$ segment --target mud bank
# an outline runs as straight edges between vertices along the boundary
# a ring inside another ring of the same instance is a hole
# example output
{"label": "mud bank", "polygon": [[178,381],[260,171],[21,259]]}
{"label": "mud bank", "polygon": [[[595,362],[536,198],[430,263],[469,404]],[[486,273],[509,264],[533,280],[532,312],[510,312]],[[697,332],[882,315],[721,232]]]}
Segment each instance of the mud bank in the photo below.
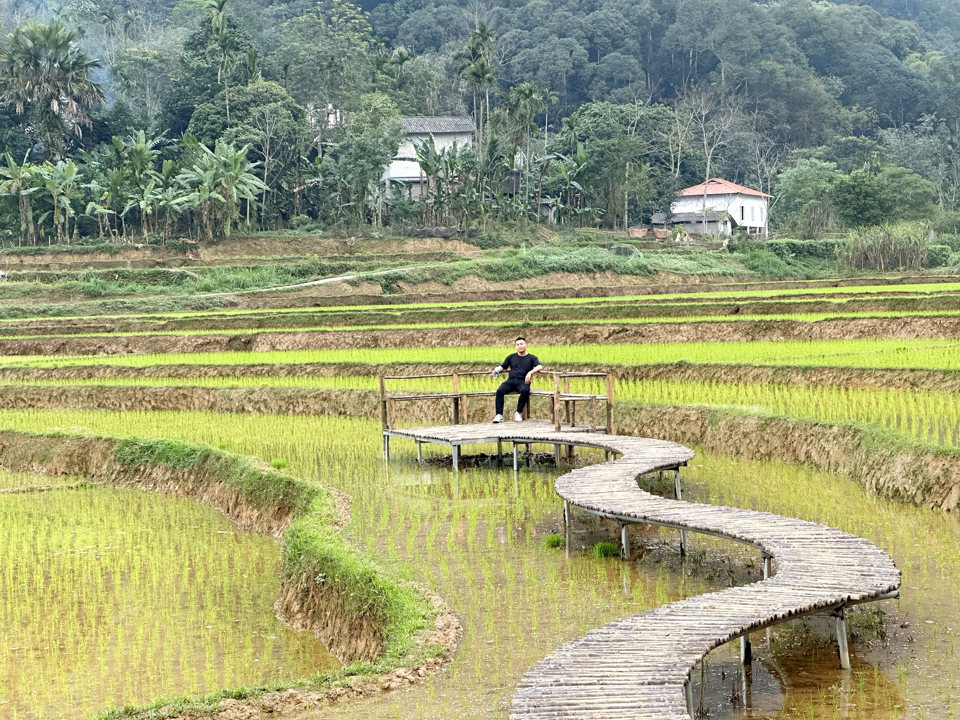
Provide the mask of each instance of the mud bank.
{"label": "mud bank", "polygon": [[914,444],[893,442],[882,432],[851,425],[832,425],[803,421],[742,415],[701,408],[677,407],[624,406],[617,409],[617,432],[662,438],[685,444],[699,446],[718,453],[742,456],[747,458],[806,463],[822,470],[846,474],[872,492],[887,498],[950,511],[957,510],[960,499],[960,452]]}
{"label": "mud bank", "polygon": [[197,411],[257,414],[310,414],[378,416],[379,397],[365,390],[280,388],[276,387],[252,388],[156,387],[145,386],[127,387],[70,386],[2,386],[0,390],[0,406],[8,408],[27,408],[46,409],[55,408],[156,411]]}
{"label": "mud bank", "polygon": [[522,322],[495,327],[406,329],[253,332],[239,334],[95,336],[0,339],[0,355],[97,355],[297,350],[355,348],[396,348],[421,346],[428,335],[431,345],[454,347],[481,345],[502,345],[519,332],[535,339],[538,345],[673,342],[811,340],[886,338],[908,339],[960,337],[960,317],[907,317],[893,318],[830,319],[813,322],[786,320],[727,321],[709,322],[577,325]]}
{"label": "mud bank", "polygon": [[[813,386],[838,386],[854,388],[904,388],[948,392],[960,392],[960,372],[943,370],[783,366],[723,365],[681,362],[669,364],[600,367],[618,379],[639,381],[650,379],[703,382],[774,384]],[[383,365],[343,363],[321,364],[290,364],[210,365],[159,365],[143,367],[104,365],[83,365],[58,368],[0,367],[0,381],[117,379],[146,377],[165,378],[312,377],[374,376],[381,375],[426,375],[446,369],[464,371],[489,370],[489,364],[416,364],[402,363]],[[597,372],[598,366],[553,366],[557,370]],[[0,389],[0,395],[15,399],[17,391]],[[260,388],[260,394],[281,393],[282,389]],[[195,402],[192,392],[200,392],[202,388],[194,388],[191,393],[185,393],[186,402]],[[304,388],[295,391],[305,396],[316,391]],[[365,404],[366,395],[358,395],[352,401]],[[43,402],[42,395],[23,389],[39,400]],[[337,392],[349,397],[352,391],[344,389]],[[49,394],[57,389],[47,387]],[[256,395],[251,388],[246,393]]]}
{"label": "mud bank", "polygon": [[[382,675],[337,671],[337,680],[320,687],[263,694],[253,693],[241,700],[224,700],[215,716],[237,718],[336,700],[346,695],[367,694],[416,681],[442,666],[451,656],[463,632],[455,617],[436,596],[426,599],[418,591],[389,577],[342,542],[337,531],[349,517],[349,500],[343,495],[280,473],[253,459],[202,446],[175,442],[32,434],[0,430],[0,461],[6,470],[82,476],[92,481],[190,497],[213,505],[240,527],[284,540],[280,594],[274,607],[283,620],[315,634],[342,663],[375,662],[394,668]],[[397,614],[420,627],[406,655],[382,658],[392,631],[389,614]],[[177,714],[172,707],[150,712],[151,717],[173,717]],[[400,602],[385,608],[385,594]]]}
{"label": "mud bank", "polygon": [[664,300],[644,303],[639,301],[607,303],[593,302],[574,307],[566,306],[525,305],[521,300],[512,308],[493,309],[489,307],[425,308],[394,310],[389,306],[360,310],[280,312],[266,311],[257,312],[196,314],[184,317],[98,317],[85,321],[72,317],[61,320],[51,319],[6,320],[0,324],[0,335],[7,337],[40,337],[61,335],[178,333],[217,332],[276,331],[380,325],[445,324],[454,323],[465,326],[489,323],[493,311],[501,317],[511,314],[539,324],[564,321],[605,322],[648,319],[661,322],[667,318],[685,318],[696,320],[704,316],[746,319],[755,316],[790,315],[820,313],[827,315],[862,313],[862,314],[939,312],[960,310],[960,296],[952,293],[932,296],[844,298],[841,302],[835,299],[808,299],[800,301],[679,302]]}

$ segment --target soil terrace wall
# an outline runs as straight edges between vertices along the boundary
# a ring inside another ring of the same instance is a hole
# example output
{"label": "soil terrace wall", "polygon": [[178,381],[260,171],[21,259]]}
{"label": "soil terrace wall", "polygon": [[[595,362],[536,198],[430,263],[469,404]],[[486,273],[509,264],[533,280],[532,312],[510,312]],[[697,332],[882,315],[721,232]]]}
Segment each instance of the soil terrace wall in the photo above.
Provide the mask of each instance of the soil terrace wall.
{"label": "soil terrace wall", "polygon": [[495,328],[463,328],[453,327],[422,329],[295,331],[178,335],[74,336],[0,338],[0,355],[109,355],[143,353],[167,353],[243,351],[302,350],[352,347],[383,348],[415,347],[427,340],[435,346],[462,347],[481,345],[503,345],[519,331],[536,338],[537,345],[611,343],[783,340],[808,340],[876,338],[948,338],[960,336],[960,316],[932,317],[829,319],[813,322],[786,320],[754,320],[711,322],[557,325],[520,322]]}
{"label": "soil terrace wall", "polygon": [[757,459],[773,459],[788,462],[804,462],[823,470],[847,474],[870,491],[883,497],[946,510],[957,510],[960,499],[960,453],[945,449],[893,443],[881,433],[850,425],[834,425],[778,418],[768,418],[717,411],[705,408],[648,406],[628,406],[617,409],[617,429],[619,433],[664,438],[687,445],[694,444],[715,452]]}
{"label": "soil terrace wall", "polygon": [[[836,386],[864,388],[905,388],[955,392],[960,391],[960,372],[939,370],[827,367],[806,367],[699,364],[688,362],[669,364],[606,367],[616,378],[630,380],[663,379],[702,382],[785,384],[812,386]],[[163,365],[143,367],[108,365],[67,366],[56,368],[0,367],[0,379],[12,381],[158,377],[170,378],[221,377],[311,377],[398,375],[420,375],[438,372],[446,368],[464,371],[487,371],[492,362],[487,364],[403,364],[381,365],[337,363],[331,364]],[[596,371],[598,367],[558,366],[550,369]],[[303,387],[297,391],[307,395],[314,391]],[[339,392],[347,394],[351,391],[344,389]],[[353,401],[364,402],[360,396]]]}
{"label": "soil terrace wall", "polygon": [[[261,471],[254,467],[249,471],[269,480],[271,475],[276,476],[276,485],[269,493],[275,501],[266,503],[251,497],[242,486],[225,479],[224,473],[232,466],[252,460],[211,449],[205,458],[192,467],[177,467],[161,462],[130,464],[118,458],[118,447],[123,441],[104,438],[43,435],[0,431],[0,459],[5,469],[59,475],[77,475],[96,481],[191,497],[212,504],[240,527],[280,538],[297,515],[310,511],[306,506],[314,493],[328,492],[265,468]],[[311,630],[341,662],[376,660],[382,652],[384,640],[383,618],[351,611],[344,592],[330,583],[319,584],[315,581],[316,571],[309,570],[284,577],[276,609],[283,619],[300,628]],[[341,515],[346,511],[341,501]]]}

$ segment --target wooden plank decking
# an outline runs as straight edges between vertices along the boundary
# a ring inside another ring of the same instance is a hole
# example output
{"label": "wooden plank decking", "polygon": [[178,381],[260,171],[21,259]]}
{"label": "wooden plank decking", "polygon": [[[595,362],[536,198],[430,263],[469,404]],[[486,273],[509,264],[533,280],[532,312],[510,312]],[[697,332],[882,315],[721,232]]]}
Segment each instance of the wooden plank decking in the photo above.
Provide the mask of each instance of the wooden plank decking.
{"label": "wooden plank decking", "polygon": [[566,644],[535,665],[523,678],[512,700],[510,720],[544,720],[551,718],[672,720],[689,718],[685,688],[691,670],[708,652],[729,641],[789,618],[813,612],[834,612],[837,617],[841,659],[847,651],[843,607],[896,595],[901,577],[891,558],[873,543],[828,526],[769,513],[684,502],[651,495],[638,487],[636,480],[640,475],[684,465],[694,454],[686,447],[666,441],[595,433],[557,433],[549,422],[478,424],[396,430],[391,433],[419,441],[457,445],[495,441],[575,444],[605,449],[621,456],[616,460],[574,470],[555,480],[556,491],[568,504],[627,523],[644,522],[711,534],[754,545],[775,561],[777,574],[760,582],[690,598],[610,623]]}

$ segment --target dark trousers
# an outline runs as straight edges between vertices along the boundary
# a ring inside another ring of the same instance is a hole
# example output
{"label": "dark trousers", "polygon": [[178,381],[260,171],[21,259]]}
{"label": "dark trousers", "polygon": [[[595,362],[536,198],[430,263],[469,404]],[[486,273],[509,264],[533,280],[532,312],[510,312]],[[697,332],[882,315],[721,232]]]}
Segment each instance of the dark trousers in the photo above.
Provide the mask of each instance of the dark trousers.
{"label": "dark trousers", "polygon": [[530,384],[521,381],[508,379],[503,382],[496,391],[496,414],[503,414],[504,401],[505,395],[519,393],[519,397],[517,407],[517,412],[522,413],[528,401],[530,393]]}

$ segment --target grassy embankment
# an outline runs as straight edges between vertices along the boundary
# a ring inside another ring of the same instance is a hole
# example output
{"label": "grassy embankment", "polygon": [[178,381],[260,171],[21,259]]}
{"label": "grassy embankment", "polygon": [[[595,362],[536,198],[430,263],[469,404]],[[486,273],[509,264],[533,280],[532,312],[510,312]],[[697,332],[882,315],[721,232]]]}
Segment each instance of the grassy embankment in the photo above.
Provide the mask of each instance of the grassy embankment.
{"label": "grassy embankment", "polygon": [[[294,687],[316,691],[347,687],[404,667],[437,663],[449,649],[426,640],[438,610],[417,591],[386,573],[367,556],[350,546],[338,533],[343,520],[335,495],[326,489],[263,466],[252,459],[199,444],[167,439],[110,438],[69,435],[41,435],[6,430],[0,436],[4,466],[16,470],[41,470],[54,474],[66,472],[89,479],[195,496],[217,506],[242,527],[282,537],[281,598],[277,608],[291,622],[314,630],[345,663],[344,667],[295,683]],[[147,708],[107,713],[107,717],[162,717],[215,711],[223,699],[256,698],[268,692],[292,686],[287,682],[258,687],[225,689],[210,696],[160,699]]]}

